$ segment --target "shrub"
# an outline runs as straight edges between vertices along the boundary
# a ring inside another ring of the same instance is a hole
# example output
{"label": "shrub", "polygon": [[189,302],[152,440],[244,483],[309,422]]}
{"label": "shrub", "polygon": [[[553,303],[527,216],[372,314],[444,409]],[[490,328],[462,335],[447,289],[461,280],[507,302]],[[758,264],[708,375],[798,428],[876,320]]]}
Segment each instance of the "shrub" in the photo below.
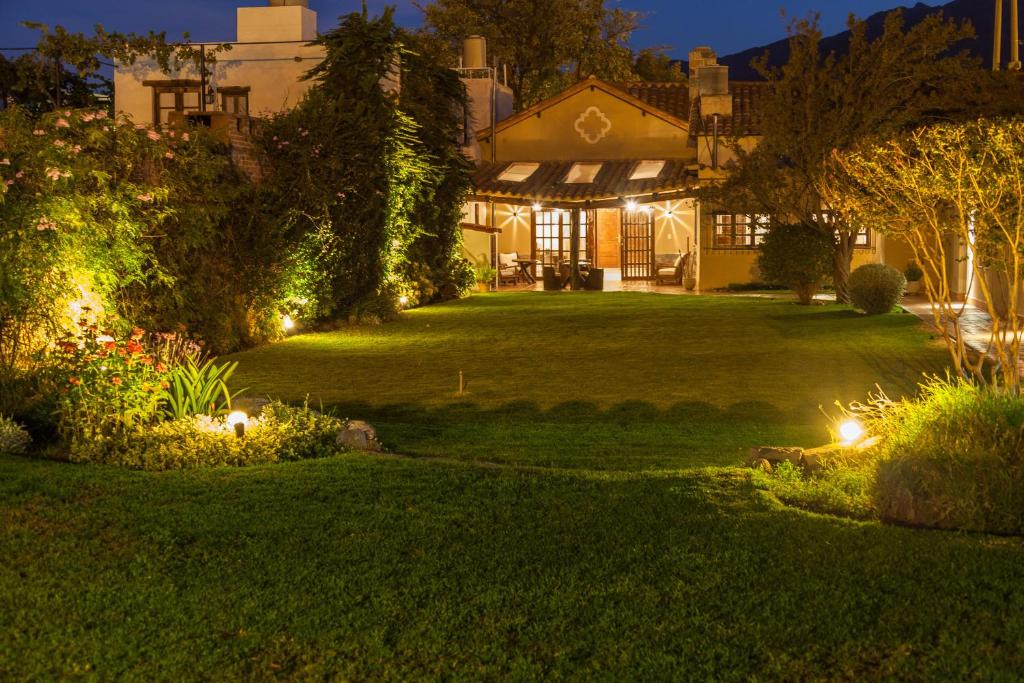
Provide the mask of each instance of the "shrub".
{"label": "shrub", "polygon": [[0,455],[21,455],[27,452],[28,447],[31,443],[31,439],[27,431],[17,423],[6,417],[0,415]]}
{"label": "shrub", "polygon": [[870,315],[889,313],[898,302],[905,291],[906,279],[898,270],[885,264],[874,263],[862,265],[851,274],[849,282],[851,300],[854,306]]}
{"label": "shrub", "polygon": [[1019,534],[1024,532],[1024,398],[961,380],[931,380],[923,384],[920,398],[881,404],[868,418],[867,429],[882,436],[877,452],[878,465],[873,494],[880,516],[884,519],[930,526]]}
{"label": "shrub", "polygon": [[293,407],[280,403],[272,403],[250,422],[240,439],[222,417],[199,416],[142,426],[127,434],[73,443],[70,452],[70,459],[75,462],[92,462],[146,470],[184,469],[222,465],[237,466],[327,457],[345,450],[336,442],[336,435],[344,426],[344,420],[311,409],[307,406]]}
{"label": "shrub", "polygon": [[832,271],[832,254],[834,246],[832,240],[820,231],[800,224],[788,225],[772,226],[765,238],[758,261],[759,268],[766,281],[792,288],[796,293],[801,304],[809,304],[825,279]]}

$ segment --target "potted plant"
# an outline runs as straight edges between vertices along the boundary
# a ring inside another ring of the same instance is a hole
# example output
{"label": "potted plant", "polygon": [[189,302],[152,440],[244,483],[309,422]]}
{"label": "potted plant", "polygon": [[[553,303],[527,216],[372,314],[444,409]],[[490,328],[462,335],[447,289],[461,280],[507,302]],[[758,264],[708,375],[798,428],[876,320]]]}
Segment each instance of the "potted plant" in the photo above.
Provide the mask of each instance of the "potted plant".
{"label": "potted plant", "polygon": [[682,278],[682,284],[687,291],[694,291],[697,285],[696,272],[696,253],[690,250],[686,256],[683,263]]}
{"label": "potted plant", "polygon": [[923,272],[917,264],[912,261],[908,265],[904,272],[906,283],[906,293],[912,295],[920,293],[922,287],[921,282],[923,278]]}
{"label": "potted plant", "polygon": [[477,291],[481,293],[487,293],[497,274],[497,270],[490,264],[490,260],[482,254],[476,261],[474,268],[474,275],[477,287]]}

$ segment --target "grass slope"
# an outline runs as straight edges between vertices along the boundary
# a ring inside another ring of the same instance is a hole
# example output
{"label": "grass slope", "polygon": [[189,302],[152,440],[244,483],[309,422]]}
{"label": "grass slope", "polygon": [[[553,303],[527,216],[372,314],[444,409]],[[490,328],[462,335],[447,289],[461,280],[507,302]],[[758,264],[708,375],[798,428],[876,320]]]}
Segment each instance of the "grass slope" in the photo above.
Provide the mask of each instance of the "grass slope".
{"label": "grass slope", "polygon": [[[371,420],[388,446],[400,453],[571,467],[625,469],[737,464],[752,445],[771,443],[815,444],[828,436],[818,406],[860,399],[879,382],[892,396],[912,391],[922,372],[937,370],[946,357],[911,314],[867,317],[838,306],[800,307],[789,302],[743,297],[681,297],[636,293],[557,295],[529,293],[478,297],[408,312],[395,324],[300,336],[238,356],[237,386],[292,401],[309,400],[335,406],[342,415]],[[468,394],[457,396],[459,370],[468,381]]]}

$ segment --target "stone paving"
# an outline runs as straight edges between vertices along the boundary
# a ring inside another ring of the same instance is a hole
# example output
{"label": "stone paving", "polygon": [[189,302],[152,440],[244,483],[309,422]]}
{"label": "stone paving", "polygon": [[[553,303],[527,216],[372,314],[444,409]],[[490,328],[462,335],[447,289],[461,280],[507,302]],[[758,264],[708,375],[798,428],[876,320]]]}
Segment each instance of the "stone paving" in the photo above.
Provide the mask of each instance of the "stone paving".
{"label": "stone paving", "polygon": [[[959,303],[957,307],[959,324],[966,346],[976,352],[991,355],[990,344],[992,337],[992,320],[986,311],[967,303]],[[902,308],[915,315],[934,328],[936,324],[927,298],[922,296],[906,296],[901,304]],[[946,321],[946,333],[951,335],[953,330],[952,322]],[[1024,352],[1018,359],[1024,369]],[[1009,332],[1004,331],[1004,339],[1009,339]]]}

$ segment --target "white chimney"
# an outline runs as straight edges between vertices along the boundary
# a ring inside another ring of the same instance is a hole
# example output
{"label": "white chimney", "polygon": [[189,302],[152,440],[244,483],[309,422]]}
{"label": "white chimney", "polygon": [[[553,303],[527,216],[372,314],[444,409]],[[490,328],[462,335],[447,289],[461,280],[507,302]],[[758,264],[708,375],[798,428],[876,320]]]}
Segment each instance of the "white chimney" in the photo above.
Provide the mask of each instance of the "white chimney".
{"label": "white chimney", "polygon": [[237,42],[286,42],[313,41],[317,38],[316,21],[317,13],[309,9],[307,0],[269,0],[269,5],[258,7],[240,7],[236,9],[237,31]]}
{"label": "white chimney", "polygon": [[731,116],[733,112],[733,104],[729,86],[728,67],[717,63],[717,57],[714,51],[708,47],[699,47],[689,53],[690,92],[700,97],[701,105],[701,113],[705,116],[717,114],[724,116]]}

